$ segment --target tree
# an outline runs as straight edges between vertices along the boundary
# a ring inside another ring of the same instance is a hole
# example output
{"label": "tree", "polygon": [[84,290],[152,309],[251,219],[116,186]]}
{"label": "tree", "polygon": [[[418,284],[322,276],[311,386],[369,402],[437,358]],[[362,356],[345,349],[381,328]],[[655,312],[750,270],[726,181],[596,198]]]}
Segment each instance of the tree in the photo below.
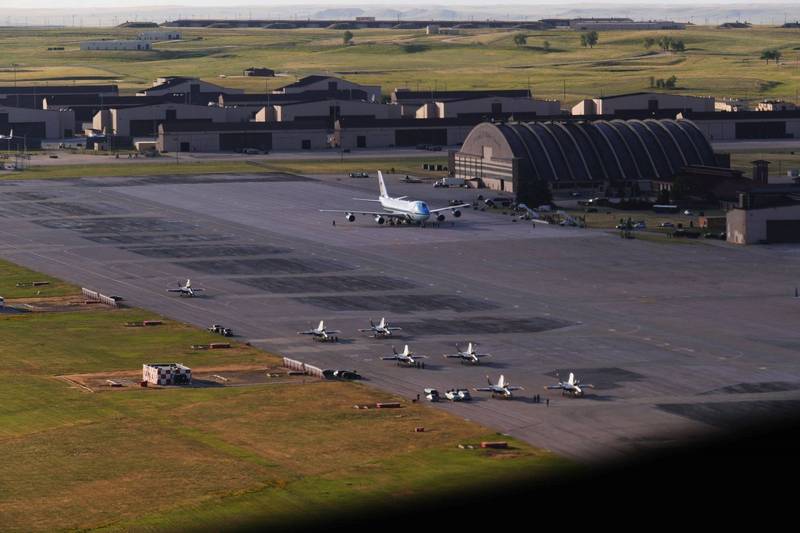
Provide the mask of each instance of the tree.
{"label": "tree", "polygon": [[644,46],[647,50],[651,48],[656,44],[656,40],[652,37],[648,37],[644,39]]}
{"label": "tree", "polygon": [[681,40],[672,40],[670,43],[670,49],[674,52],[684,52],[685,50],[685,45],[683,41]]}
{"label": "tree", "polygon": [[782,56],[782,54],[779,50],[775,49],[770,49],[763,51],[761,55],[761,59],[764,59],[768,65],[770,60],[775,60],[776,64],[778,63]]}
{"label": "tree", "polygon": [[513,40],[516,46],[520,47],[523,46],[527,44],[527,36],[522,33],[518,33],[514,35]]}
{"label": "tree", "polygon": [[545,52],[549,52],[551,49],[551,45],[549,41],[547,40],[546,39],[543,43],[543,49]]}
{"label": "tree", "polygon": [[591,48],[598,43],[599,39],[599,35],[595,30],[581,34],[581,45],[586,48],[587,46]]}
{"label": "tree", "polygon": [[664,81],[664,87],[668,89],[672,89],[676,88],[677,80],[676,76],[672,75],[671,77]]}
{"label": "tree", "polygon": [[350,31],[348,30],[344,32],[343,37],[343,41],[344,45],[350,45],[354,36],[354,34]]}

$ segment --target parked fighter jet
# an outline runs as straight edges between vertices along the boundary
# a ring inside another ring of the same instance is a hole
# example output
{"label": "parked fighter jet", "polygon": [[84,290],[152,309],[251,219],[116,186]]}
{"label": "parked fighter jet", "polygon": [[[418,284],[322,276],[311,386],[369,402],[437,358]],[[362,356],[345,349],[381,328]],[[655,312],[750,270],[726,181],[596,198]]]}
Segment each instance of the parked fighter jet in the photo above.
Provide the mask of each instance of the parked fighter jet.
{"label": "parked fighter jet", "polygon": [[380,322],[376,325],[370,318],[370,328],[363,329],[359,329],[360,332],[370,332],[374,338],[383,338],[392,336],[392,331],[399,331],[403,328],[397,327],[391,327],[386,319],[382,318]]}
{"label": "parked fighter jet", "polygon": [[460,209],[471,205],[464,203],[436,209],[429,209],[428,205],[422,201],[406,200],[407,196],[397,197],[390,197],[387,190],[382,173],[378,170],[378,175],[380,194],[378,199],[371,199],[355,198],[360,200],[380,203],[384,211],[340,210],[319,210],[323,212],[343,213],[347,221],[353,222],[356,214],[372,216],[377,224],[383,224],[388,221],[399,223],[405,222],[407,223],[422,224],[433,216],[439,223],[445,220],[444,212],[449,210],[455,218],[461,217]]}
{"label": "parked fighter jet", "polygon": [[476,391],[487,392],[491,392],[493,397],[500,396],[509,399],[512,397],[512,391],[519,390],[524,390],[523,387],[511,386],[509,382],[506,381],[503,375],[500,375],[498,382],[495,384],[492,383],[488,376],[487,377],[488,387],[473,389]]}
{"label": "parked fighter jet", "polygon": [[545,389],[555,390],[562,389],[562,395],[567,394],[577,397],[583,396],[585,388],[594,388],[594,385],[581,383],[580,381],[575,379],[574,373],[570,372],[569,376],[567,381],[560,381],[555,385],[545,387]]}
{"label": "parked fighter jet", "polygon": [[444,358],[456,358],[460,359],[462,363],[466,362],[472,364],[480,365],[480,358],[485,357],[490,357],[490,354],[481,354],[476,352],[476,344],[470,342],[465,350],[463,350],[456,344],[457,354],[445,354]]}
{"label": "parked fighter jet", "polygon": [[395,360],[399,366],[401,364],[418,368],[424,368],[424,362],[417,360],[427,358],[427,356],[421,355],[416,355],[410,350],[408,345],[405,345],[404,351],[399,354],[393,346],[393,356],[381,357],[382,360]]}
{"label": "parked fighter jet", "polygon": [[167,289],[167,292],[172,292],[179,293],[180,296],[186,296],[191,297],[195,296],[195,293],[205,291],[201,288],[193,288],[191,285],[191,280],[188,278],[186,282],[183,286],[178,283],[179,287],[174,289]]}
{"label": "parked fighter jet", "polygon": [[324,320],[321,320],[317,328],[314,328],[309,330],[297,332],[297,334],[308,335],[313,335],[314,340],[325,342],[337,342],[338,338],[335,334],[340,333],[340,330],[328,330],[324,324]]}

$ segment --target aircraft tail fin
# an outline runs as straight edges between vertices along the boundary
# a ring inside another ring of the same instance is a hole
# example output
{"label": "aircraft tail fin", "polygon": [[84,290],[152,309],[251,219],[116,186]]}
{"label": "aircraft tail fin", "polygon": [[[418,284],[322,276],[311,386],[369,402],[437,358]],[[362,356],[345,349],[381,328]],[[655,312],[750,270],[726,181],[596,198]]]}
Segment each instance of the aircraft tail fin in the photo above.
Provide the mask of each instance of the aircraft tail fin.
{"label": "aircraft tail fin", "polygon": [[384,198],[388,197],[388,193],[386,187],[383,176],[381,171],[379,169],[378,174],[378,175],[380,194],[380,198]]}
{"label": "aircraft tail fin", "polygon": [[385,317],[383,317],[380,322],[379,325],[380,328],[384,328],[387,326]]}
{"label": "aircraft tail fin", "polygon": [[574,385],[575,382],[574,373],[570,372],[568,380],[568,382],[570,385]]}
{"label": "aircraft tail fin", "polygon": [[191,288],[191,279],[187,279],[186,284],[186,288]]}
{"label": "aircraft tail fin", "polygon": [[324,328],[324,320],[321,320],[319,323],[317,330],[323,330]]}
{"label": "aircraft tail fin", "polygon": [[411,352],[408,345],[406,343],[403,354],[407,356],[411,354]]}
{"label": "aircraft tail fin", "polygon": [[471,342],[468,343],[467,353],[471,353],[470,354],[474,352],[473,343]]}
{"label": "aircraft tail fin", "polygon": [[500,387],[504,387],[507,383],[504,376],[505,375],[501,375],[498,382],[498,386]]}

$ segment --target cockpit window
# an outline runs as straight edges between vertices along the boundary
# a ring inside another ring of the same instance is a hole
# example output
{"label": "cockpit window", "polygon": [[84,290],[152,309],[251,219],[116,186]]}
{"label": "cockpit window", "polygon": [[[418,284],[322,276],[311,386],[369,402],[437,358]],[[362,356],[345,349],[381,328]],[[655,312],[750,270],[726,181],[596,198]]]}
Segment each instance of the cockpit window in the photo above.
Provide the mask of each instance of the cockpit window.
{"label": "cockpit window", "polygon": [[417,201],[419,202],[416,202],[416,207],[417,211],[421,214],[430,214],[429,209],[426,203],[421,201]]}

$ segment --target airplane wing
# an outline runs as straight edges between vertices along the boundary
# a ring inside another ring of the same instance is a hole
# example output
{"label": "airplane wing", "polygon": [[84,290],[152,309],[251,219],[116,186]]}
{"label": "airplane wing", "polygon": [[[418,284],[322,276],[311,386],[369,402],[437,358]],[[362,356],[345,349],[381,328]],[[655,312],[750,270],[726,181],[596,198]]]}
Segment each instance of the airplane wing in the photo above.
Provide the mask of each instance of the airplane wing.
{"label": "airplane wing", "polygon": [[370,198],[372,199],[362,198],[353,198],[353,200],[359,201],[376,202],[380,202],[380,200],[378,199]]}
{"label": "airplane wing", "polygon": [[547,390],[556,390],[563,389],[563,387],[559,385],[553,385],[549,386],[545,386],[544,389]]}
{"label": "airplane wing", "polygon": [[495,389],[489,388],[475,388],[472,390],[478,391],[487,392],[491,392]]}
{"label": "airplane wing", "polygon": [[386,327],[385,329],[389,331],[399,331],[403,329],[399,327],[398,327]]}
{"label": "airplane wing", "polygon": [[340,333],[342,331],[338,330],[326,330],[324,331],[328,334],[336,333]]}
{"label": "airplane wing", "polygon": [[430,213],[435,213],[443,211],[451,210],[456,209],[467,207],[471,207],[471,204],[464,203],[464,204],[455,205],[442,208],[433,209],[429,209]]}
{"label": "airplane wing", "polygon": [[463,356],[455,354],[444,354],[443,356],[446,358],[462,358]]}
{"label": "airplane wing", "polygon": [[366,216],[379,216],[387,218],[392,218],[405,219],[407,215],[403,214],[384,212],[368,211],[350,210],[325,210],[321,209],[320,212],[326,212],[348,214],[348,213],[356,215],[356,214]]}
{"label": "airplane wing", "polygon": [[392,360],[399,359],[395,356],[390,356],[386,357],[381,357],[382,360]]}
{"label": "airplane wing", "polygon": [[371,332],[375,330],[371,328],[367,328],[365,329],[360,329],[357,331],[362,332]]}
{"label": "airplane wing", "polygon": [[167,289],[167,292],[183,292],[183,289]]}
{"label": "airplane wing", "polygon": [[510,391],[519,390],[524,390],[524,387],[518,386],[507,386],[506,389]]}

